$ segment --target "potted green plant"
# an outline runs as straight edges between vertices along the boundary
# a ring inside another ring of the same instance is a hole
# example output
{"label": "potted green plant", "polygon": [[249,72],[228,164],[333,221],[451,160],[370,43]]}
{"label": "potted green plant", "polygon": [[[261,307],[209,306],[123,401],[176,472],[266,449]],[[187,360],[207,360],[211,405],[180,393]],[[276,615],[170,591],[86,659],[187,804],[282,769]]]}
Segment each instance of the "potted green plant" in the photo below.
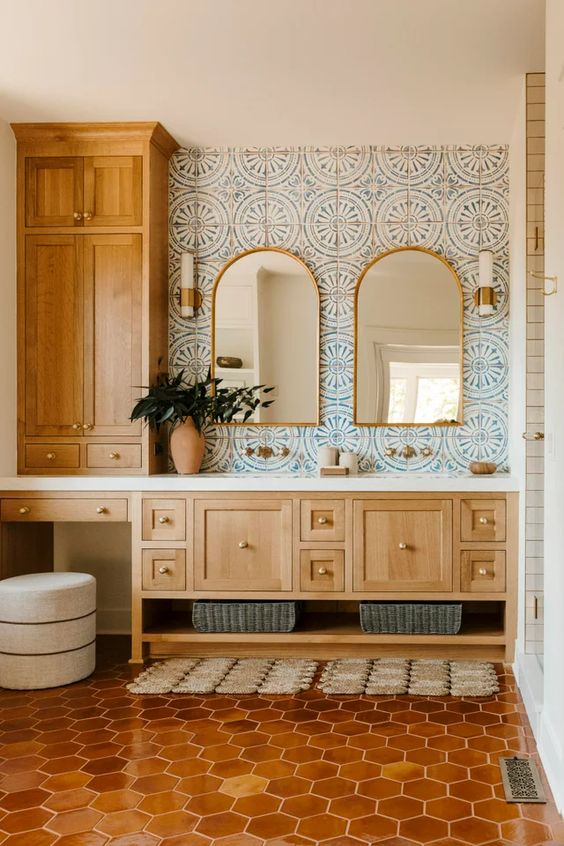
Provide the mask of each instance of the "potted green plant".
{"label": "potted green plant", "polygon": [[146,395],[138,399],[131,413],[131,421],[142,419],[157,432],[165,423],[171,426],[170,444],[172,459],[179,474],[198,474],[204,456],[205,440],[203,429],[210,423],[226,423],[239,422],[243,424],[251,417],[258,407],[268,407],[275,400],[262,400],[260,394],[268,394],[274,388],[261,385],[249,387],[229,388],[221,387],[222,380],[211,376],[209,370],[205,381],[188,383],[183,369],[177,375],[159,374],[154,384],[149,387]]}

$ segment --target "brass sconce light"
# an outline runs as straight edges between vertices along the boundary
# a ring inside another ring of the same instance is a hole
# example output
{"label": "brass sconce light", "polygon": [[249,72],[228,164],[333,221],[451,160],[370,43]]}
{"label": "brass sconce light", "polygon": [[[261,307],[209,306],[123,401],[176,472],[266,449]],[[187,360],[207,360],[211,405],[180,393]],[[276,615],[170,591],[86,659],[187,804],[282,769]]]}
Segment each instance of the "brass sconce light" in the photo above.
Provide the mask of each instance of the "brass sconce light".
{"label": "brass sconce light", "polygon": [[479,255],[479,286],[475,289],[473,298],[474,302],[478,309],[479,316],[486,317],[493,315],[497,302],[497,293],[493,285],[493,252],[490,250],[480,250]]}
{"label": "brass sconce light", "polygon": [[181,256],[181,275],[180,298],[180,313],[182,318],[194,318],[196,309],[200,307],[202,303],[202,296],[199,290],[195,287],[194,264],[194,254],[189,252],[184,252]]}

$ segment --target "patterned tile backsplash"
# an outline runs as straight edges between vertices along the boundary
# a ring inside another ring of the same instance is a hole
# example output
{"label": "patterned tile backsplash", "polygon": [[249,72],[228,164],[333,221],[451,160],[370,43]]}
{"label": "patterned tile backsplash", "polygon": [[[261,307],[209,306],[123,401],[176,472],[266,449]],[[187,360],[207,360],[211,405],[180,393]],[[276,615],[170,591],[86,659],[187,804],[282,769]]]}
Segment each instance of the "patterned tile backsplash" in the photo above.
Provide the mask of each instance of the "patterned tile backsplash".
{"label": "patterned tile backsplash", "polygon": [[[429,147],[350,147],[314,148],[182,148],[173,157],[170,172],[170,356],[173,369],[185,368],[193,377],[204,377],[210,364],[210,310],[213,281],[224,263],[236,253],[258,246],[280,246],[299,256],[310,267],[319,285],[321,304],[321,338],[320,361],[321,421],[320,427],[212,427],[208,430],[204,470],[222,472],[315,472],[318,446],[329,444],[358,454],[362,472],[455,472],[467,469],[469,461],[480,458],[494,461],[507,471],[509,258],[508,253],[508,151],[506,146]],[[360,272],[375,255],[402,245],[424,246],[446,257],[456,269],[464,290],[464,425],[451,428],[356,427],[353,423],[352,401],[353,383],[354,287]],[[471,296],[477,282],[479,248],[490,248],[494,253],[494,275],[499,305],[492,317],[479,318]],[[194,251],[203,305],[194,320],[180,319],[178,301],[181,251]],[[288,446],[289,455],[264,459],[245,455],[245,448],[269,444],[276,453]],[[417,455],[409,459],[385,456],[385,448],[413,445]],[[429,446],[431,455],[421,454]]]}

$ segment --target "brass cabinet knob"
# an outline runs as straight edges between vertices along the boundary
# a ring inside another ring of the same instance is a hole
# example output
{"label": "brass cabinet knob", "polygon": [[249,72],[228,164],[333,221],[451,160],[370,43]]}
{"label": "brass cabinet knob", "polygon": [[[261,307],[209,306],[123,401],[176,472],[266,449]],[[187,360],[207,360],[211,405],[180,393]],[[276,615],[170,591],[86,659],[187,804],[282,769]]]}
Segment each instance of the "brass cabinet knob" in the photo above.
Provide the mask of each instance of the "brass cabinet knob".
{"label": "brass cabinet knob", "polygon": [[318,570],[318,574],[320,575],[324,575],[327,574],[327,569],[324,567],[320,567]]}
{"label": "brass cabinet knob", "polygon": [[400,544],[399,542],[399,547],[402,551],[403,550],[407,549],[408,545],[406,543],[402,542]]}
{"label": "brass cabinet knob", "polygon": [[28,506],[21,506],[23,507],[19,508],[19,513],[23,515],[28,514],[31,512],[31,508]]}
{"label": "brass cabinet knob", "polygon": [[84,220],[89,221],[91,220],[93,216],[92,213],[93,212],[84,212]]}
{"label": "brass cabinet knob", "polygon": [[74,220],[78,221],[82,220],[82,213],[74,211],[73,216]]}
{"label": "brass cabinet knob", "polygon": [[82,424],[78,422],[77,422],[73,424],[72,425],[72,429],[76,431],[76,430],[80,430],[82,428]]}
{"label": "brass cabinet knob", "polygon": [[246,541],[240,541],[238,545],[240,549],[244,549],[248,547],[248,542]]}
{"label": "brass cabinet knob", "polygon": [[323,525],[324,525],[328,522],[327,517],[323,516],[321,516],[317,518],[317,520],[318,524]]}
{"label": "brass cabinet knob", "polygon": [[159,517],[159,523],[161,524],[165,524],[170,522],[170,518],[167,516],[163,516]]}
{"label": "brass cabinet knob", "polygon": [[52,452],[48,452],[45,457],[49,460],[54,460],[56,457],[56,453]]}
{"label": "brass cabinet knob", "polygon": [[487,569],[482,567],[483,568],[479,568],[478,572],[480,576],[486,576],[488,573]]}
{"label": "brass cabinet knob", "polygon": [[169,568],[165,566],[161,566],[160,568],[159,566],[159,573],[163,575],[169,572]]}
{"label": "brass cabinet knob", "polygon": [[107,513],[107,508],[103,506],[99,506],[98,508],[97,506],[96,512],[99,514],[103,514]]}
{"label": "brass cabinet knob", "polygon": [[82,429],[87,431],[93,429],[93,424],[89,423],[86,423],[82,425]]}
{"label": "brass cabinet knob", "polygon": [[113,460],[118,460],[120,457],[120,453],[118,452],[113,451],[109,453],[109,458]]}
{"label": "brass cabinet knob", "polygon": [[489,524],[488,523],[488,518],[483,516],[479,518],[479,520],[480,524],[485,525]]}

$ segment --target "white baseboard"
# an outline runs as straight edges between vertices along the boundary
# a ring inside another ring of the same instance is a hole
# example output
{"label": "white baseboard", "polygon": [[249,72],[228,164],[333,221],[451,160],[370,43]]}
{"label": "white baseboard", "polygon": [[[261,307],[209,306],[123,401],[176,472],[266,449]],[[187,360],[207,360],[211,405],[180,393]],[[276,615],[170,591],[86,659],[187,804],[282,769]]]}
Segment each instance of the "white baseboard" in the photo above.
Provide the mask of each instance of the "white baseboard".
{"label": "white baseboard", "polygon": [[131,634],[131,608],[97,608],[97,634],[114,634],[127,635]]}
{"label": "white baseboard", "polygon": [[549,719],[543,714],[541,724],[540,739],[537,744],[541,760],[559,813],[564,815],[564,758],[561,745]]}

